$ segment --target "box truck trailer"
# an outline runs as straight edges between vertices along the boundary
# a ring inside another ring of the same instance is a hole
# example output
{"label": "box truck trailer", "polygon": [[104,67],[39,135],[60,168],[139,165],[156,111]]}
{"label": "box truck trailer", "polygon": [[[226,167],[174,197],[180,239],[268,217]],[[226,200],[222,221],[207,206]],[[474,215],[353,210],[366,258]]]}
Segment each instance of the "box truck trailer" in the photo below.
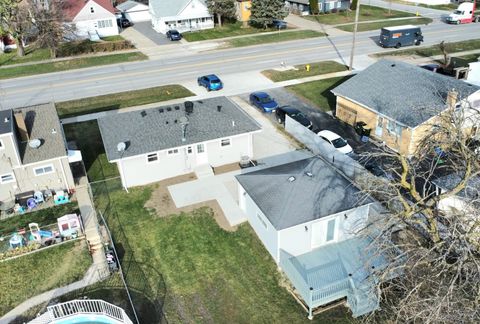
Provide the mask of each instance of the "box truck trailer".
{"label": "box truck trailer", "polygon": [[480,13],[476,13],[476,1],[472,2],[465,2],[461,3],[455,11],[446,17],[446,22],[452,24],[462,24],[476,22],[480,22]]}

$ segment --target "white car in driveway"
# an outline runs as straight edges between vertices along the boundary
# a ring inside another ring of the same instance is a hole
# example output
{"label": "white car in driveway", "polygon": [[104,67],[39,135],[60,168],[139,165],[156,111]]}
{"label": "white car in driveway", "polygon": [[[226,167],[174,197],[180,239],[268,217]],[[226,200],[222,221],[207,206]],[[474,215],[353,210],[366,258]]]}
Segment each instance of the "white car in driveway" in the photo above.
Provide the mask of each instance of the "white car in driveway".
{"label": "white car in driveway", "polygon": [[347,141],[340,136],[333,132],[328,130],[323,130],[319,132],[318,131],[317,135],[330,144],[337,150],[342,153],[347,154],[352,153],[353,151],[352,147],[349,145]]}

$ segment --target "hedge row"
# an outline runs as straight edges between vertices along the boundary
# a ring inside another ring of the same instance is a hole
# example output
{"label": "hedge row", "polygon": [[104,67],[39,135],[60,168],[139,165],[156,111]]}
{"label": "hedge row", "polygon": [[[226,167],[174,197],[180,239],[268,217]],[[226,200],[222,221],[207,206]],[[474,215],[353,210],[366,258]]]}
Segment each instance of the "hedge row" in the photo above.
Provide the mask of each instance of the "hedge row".
{"label": "hedge row", "polygon": [[86,40],[78,42],[71,42],[63,44],[57,53],[57,57],[65,57],[85,54],[105,52],[110,52],[134,48],[131,42],[127,40],[116,41],[102,42],[93,42],[89,40]]}

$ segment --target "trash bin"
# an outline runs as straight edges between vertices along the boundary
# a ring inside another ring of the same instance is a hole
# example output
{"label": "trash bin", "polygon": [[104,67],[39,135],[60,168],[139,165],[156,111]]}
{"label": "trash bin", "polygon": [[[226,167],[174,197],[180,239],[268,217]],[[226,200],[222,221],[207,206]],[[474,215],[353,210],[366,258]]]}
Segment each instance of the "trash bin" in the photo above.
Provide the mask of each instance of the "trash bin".
{"label": "trash bin", "polygon": [[369,137],[370,135],[371,129],[365,128],[366,124],[365,122],[361,121],[360,121],[355,124],[354,128],[357,134],[362,137],[364,136]]}

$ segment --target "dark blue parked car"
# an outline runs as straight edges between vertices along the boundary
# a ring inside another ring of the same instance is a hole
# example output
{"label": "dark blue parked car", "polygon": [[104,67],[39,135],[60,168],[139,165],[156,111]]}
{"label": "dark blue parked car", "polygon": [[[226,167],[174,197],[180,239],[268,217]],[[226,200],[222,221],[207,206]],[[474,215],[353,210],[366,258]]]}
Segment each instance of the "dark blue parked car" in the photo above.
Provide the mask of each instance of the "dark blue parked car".
{"label": "dark blue parked car", "polygon": [[206,91],[217,90],[221,90],[223,87],[223,83],[216,75],[212,74],[210,75],[202,76],[197,79],[198,85],[204,87],[208,90]]}
{"label": "dark blue parked car", "polygon": [[172,30],[168,30],[166,33],[166,37],[172,41],[180,40],[182,39],[182,35],[176,30],[174,29]]}
{"label": "dark blue parked car", "polygon": [[263,92],[253,92],[255,93],[251,93],[249,98],[251,104],[261,109],[265,112],[269,113],[271,112],[275,112],[275,111],[278,106],[277,102],[268,95],[267,93]]}

